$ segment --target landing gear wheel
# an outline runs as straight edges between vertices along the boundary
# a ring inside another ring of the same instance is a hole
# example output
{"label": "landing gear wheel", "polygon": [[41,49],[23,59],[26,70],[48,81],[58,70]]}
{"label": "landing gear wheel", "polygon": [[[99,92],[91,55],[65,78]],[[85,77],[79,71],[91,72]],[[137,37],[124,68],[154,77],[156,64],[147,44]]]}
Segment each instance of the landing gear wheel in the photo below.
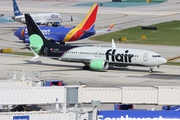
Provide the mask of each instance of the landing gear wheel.
{"label": "landing gear wheel", "polygon": [[59,43],[65,45],[65,42],[61,42]]}
{"label": "landing gear wheel", "polygon": [[48,26],[52,26],[52,22],[49,22],[45,25]]}
{"label": "landing gear wheel", "polygon": [[89,66],[83,66],[83,70],[89,70]]}
{"label": "landing gear wheel", "polygon": [[153,73],[153,68],[150,68],[149,73]]}

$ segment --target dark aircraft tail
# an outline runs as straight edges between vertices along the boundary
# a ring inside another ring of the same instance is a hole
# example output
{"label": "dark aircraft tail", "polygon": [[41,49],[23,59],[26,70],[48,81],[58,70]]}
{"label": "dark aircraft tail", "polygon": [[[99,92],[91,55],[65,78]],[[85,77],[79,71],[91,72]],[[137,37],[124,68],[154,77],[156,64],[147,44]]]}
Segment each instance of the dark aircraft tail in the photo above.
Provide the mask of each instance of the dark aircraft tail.
{"label": "dark aircraft tail", "polygon": [[38,54],[39,54],[40,51],[42,47],[43,46],[45,45],[56,44],[55,42],[47,40],[43,34],[40,30],[38,26],[36,24],[32,18],[29,14],[25,14],[25,17],[28,31],[30,42],[30,48]]}
{"label": "dark aircraft tail", "polygon": [[[47,40],[43,34],[38,26],[34,21],[30,15],[29,14],[25,14],[26,23],[27,25],[28,33],[30,37],[33,35],[38,35],[42,40],[44,44],[44,45],[49,44],[55,44],[55,42]],[[31,38],[30,42],[32,40]]]}

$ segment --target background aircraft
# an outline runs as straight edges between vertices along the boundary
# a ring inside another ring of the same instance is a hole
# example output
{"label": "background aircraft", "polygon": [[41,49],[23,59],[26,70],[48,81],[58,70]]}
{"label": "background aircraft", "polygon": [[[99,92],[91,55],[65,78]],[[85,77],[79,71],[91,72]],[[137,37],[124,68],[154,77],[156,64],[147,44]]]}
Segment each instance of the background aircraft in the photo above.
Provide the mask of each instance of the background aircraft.
{"label": "background aircraft", "polygon": [[85,46],[78,46],[62,45],[56,44],[56,43],[52,41],[48,41],[42,33],[29,14],[25,14],[25,16],[27,23],[30,39],[30,47],[33,52],[35,56],[32,60],[38,58],[39,56],[38,54],[46,56],[63,61],[70,62],[80,62],[85,64],[86,65],[82,68],[85,69],[99,70],[100,71],[108,69],[109,65],[109,64],[116,65],[124,65],[129,66],[127,65],[138,66],[145,66],[150,67],[150,68],[149,72],[153,73],[153,67],[162,65],[163,64],[167,62],[168,61],[159,55],[159,54],[152,51],[144,50],[140,49],[122,48],[116,48],[116,47],[113,40],[112,43],[112,47],[105,47]]}
{"label": "background aircraft", "polygon": [[[63,43],[73,41],[80,40],[86,38],[95,34],[97,32],[94,29],[97,13],[98,8],[98,4],[94,4],[91,8],[90,10],[82,22],[76,26],[70,27],[63,26],[55,27],[43,26],[39,26],[40,29],[47,39],[56,41],[57,42]],[[29,37],[28,32],[26,27],[22,27],[20,28],[14,32],[14,35],[18,37],[19,39],[24,41],[25,43],[29,43]],[[99,33],[106,32],[110,31],[113,27],[114,24],[112,24],[109,29],[103,31],[99,31]]]}
{"label": "background aircraft", "polygon": [[[58,13],[34,13],[36,14],[31,14],[32,17],[34,21],[38,24],[45,24],[49,23],[56,24],[60,24],[62,22],[62,18],[60,14]],[[18,6],[16,2],[16,0],[11,0],[13,1],[13,5],[14,17],[11,18],[16,21],[18,22],[25,23],[26,23],[25,19],[24,14],[21,13]]]}
{"label": "background aircraft", "polygon": [[0,22],[14,22],[14,20],[9,16],[4,16],[4,14],[0,15]]}

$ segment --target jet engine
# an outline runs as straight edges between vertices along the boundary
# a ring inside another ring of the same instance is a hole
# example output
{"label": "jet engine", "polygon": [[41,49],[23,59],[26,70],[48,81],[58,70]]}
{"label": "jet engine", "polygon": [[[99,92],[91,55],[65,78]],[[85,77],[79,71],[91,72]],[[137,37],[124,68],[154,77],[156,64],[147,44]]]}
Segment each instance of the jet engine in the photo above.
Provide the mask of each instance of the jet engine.
{"label": "jet engine", "polygon": [[107,70],[109,66],[109,62],[106,60],[92,60],[89,65],[89,67],[93,70],[101,71],[106,70]]}

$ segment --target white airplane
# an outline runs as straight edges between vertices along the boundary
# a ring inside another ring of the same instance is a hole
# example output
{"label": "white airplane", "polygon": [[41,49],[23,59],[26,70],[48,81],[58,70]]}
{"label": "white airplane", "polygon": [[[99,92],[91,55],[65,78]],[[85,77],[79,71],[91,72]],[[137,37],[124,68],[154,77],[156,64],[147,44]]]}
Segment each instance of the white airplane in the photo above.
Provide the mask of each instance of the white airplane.
{"label": "white airplane", "polygon": [[29,14],[25,14],[26,22],[29,33],[30,39],[30,47],[33,52],[35,56],[32,60],[38,58],[39,56],[38,54],[56,59],[63,61],[70,62],[80,62],[85,64],[86,65],[82,68],[86,70],[89,69],[100,71],[107,70],[110,64],[115,66],[116,65],[123,65],[130,66],[128,65],[135,66],[143,66],[150,67],[150,68],[149,72],[152,73],[154,67],[158,67],[161,65],[166,63],[167,61],[166,59],[162,57],[157,53],[152,51],[140,49],[122,48],[116,48],[116,46],[114,42],[114,40],[112,40],[112,47],[106,47],[86,46],[78,46],[62,45],[56,44],[56,43],[52,41],[48,41],[42,33]]}
{"label": "white airplane", "polygon": [[[31,15],[33,19],[38,25],[51,23],[55,25],[60,25],[60,24],[62,21],[62,16],[58,13],[33,13],[35,14],[31,14]],[[12,0],[13,2],[14,17],[11,18],[18,22],[24,23],[24,24],[26,23],[25,19],[24,14],[21,13],[16,2],[16,0]]]}

